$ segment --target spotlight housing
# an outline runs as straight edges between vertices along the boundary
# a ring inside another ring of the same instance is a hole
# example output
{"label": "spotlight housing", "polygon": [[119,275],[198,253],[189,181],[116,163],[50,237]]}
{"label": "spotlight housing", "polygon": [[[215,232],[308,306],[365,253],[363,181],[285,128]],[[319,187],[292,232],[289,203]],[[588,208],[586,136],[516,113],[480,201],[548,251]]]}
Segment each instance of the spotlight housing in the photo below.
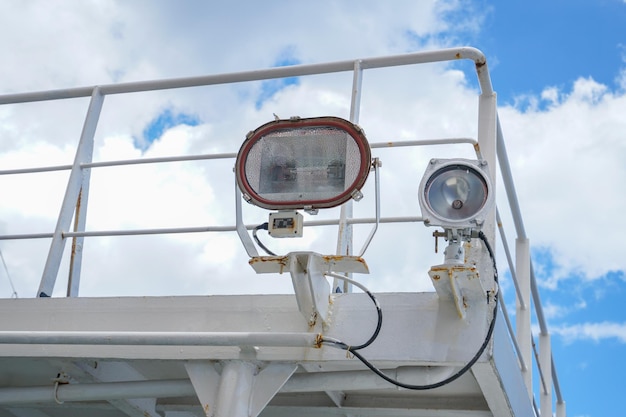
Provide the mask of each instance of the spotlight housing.
{"label": "spotlight housing", "polygon": [[482,161],[462,159],[432,159],[425,172],[419,187],[419,201],[425,224],[429,226],[439,226],[449,230],[458,230],[462,229],[479,230],[485,222],[486,216],[492,208],[494,203],[493,190],[487,167],[486,161]]}
{"label": "spotlight housing", "polygon": [[286,210],[301,209],[314,210],[338,206],[351,198],[361,199],[360,189],[364,184],[371,167],[371,150],[362,129],[349,121],[335,117],[320,117],[315,118],[276,120],[263,125],[248,134],[238,153],[235,170],[238,185],[246,201],[263,208],[273,210]]}

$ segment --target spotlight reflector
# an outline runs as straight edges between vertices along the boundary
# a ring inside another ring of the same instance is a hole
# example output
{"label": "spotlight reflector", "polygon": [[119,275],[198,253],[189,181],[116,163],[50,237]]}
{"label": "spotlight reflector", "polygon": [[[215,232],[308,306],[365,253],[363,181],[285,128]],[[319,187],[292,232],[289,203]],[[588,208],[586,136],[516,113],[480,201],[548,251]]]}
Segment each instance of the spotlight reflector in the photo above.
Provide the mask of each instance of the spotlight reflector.
{"label": "spotlight reflector", "polygon": [[238,184],[246,200],[254,205],[271,210],[308,209],[328,208],[338,206],[351,198],[360,199],[360,189],[365,182],[371,167],[371,151],[363,131],[356,125],[346,120],[335,117],[320,117],[303,119],[276,120],[263,125],[248,134],[238,153],[235,169]]}
{"label": "spotlight reflector", "polygon": [[419,193],[419,201],[425,224],[431,226],[440,226],[446,229],[480,229],[485,221],[485,217],[493,205],[493,191],[485,161],[478,161],[463,159],[432,159],[420,184]]}

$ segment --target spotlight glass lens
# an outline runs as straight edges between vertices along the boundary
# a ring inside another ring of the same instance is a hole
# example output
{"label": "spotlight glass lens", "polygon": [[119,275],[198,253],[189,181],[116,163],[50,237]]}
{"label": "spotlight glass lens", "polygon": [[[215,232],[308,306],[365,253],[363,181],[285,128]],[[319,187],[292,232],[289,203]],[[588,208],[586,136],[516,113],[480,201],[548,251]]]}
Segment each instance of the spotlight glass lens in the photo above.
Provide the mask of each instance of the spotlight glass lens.
{"label": "spotlight glass lens", "polygon": [[482,175],[469,166],[463,165],[449,165],[435,172],[428,181],[424,190],[427,203],[433,212],[442,218],[454,221],[460,221],[470,218],[478,213],[483,207],[487,201],[488,187]]}

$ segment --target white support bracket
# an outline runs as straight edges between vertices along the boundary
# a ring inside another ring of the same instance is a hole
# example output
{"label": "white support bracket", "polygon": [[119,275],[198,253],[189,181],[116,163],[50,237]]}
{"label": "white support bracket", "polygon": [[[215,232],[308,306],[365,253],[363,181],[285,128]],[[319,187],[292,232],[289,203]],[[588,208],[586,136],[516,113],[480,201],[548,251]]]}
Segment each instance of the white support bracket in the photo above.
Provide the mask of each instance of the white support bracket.
{"label": "white support bracket", "polygon": [[253,257],[249,262],[257,273],[282,273],[286,270],[290,272],[299,309],[310,326],[316,325],[318,317],[325,323],[328,315],[330,292],[330,286],[324,275],[328,272],[343,273],[369,273],[369,269],[363,258],[355,256],[322,255],[312,252],[292,252],[284,256]]}
{"label": "white support bracket", "polygon": [[222,362],[221,373],[217,371],[214,362],[187,362],[185,366],[190,379],[207,417],[257,417],[297,369],[297,363],[271,363],[262,368],[254,361],[231,360]]}
{"label": "white support bracket", "polygon": [[479,278],[479,274],[475,266],[468,264],[444,264],[431,267],[429,275],[440,299],[453,301],[460,318],[465,320],[467,313],[473,302],[485,303],[486,292]]}

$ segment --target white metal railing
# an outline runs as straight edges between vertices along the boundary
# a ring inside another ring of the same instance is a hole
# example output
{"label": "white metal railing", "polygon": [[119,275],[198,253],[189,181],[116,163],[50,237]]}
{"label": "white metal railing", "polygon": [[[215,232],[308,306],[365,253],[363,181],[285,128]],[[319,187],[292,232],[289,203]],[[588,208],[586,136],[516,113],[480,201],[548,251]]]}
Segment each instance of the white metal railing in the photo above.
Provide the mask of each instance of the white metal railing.
{"label": "white metal railing", "polygon": [[[236,154],[228,153],[92,162],[94,136],[105,96],[109,95],[234,83],[340,72],[353,72],[351,120],[357,122],[359,118],[362,71],[368,69],[465,59],[474,61],[481,92],[479,99],[478,141],[470,138],[433,139],[413,141],[372,143],[371,148],[459,144],[471,144],[480,158],[487,160],[494,177],[497,158],[517,236],[515,264],[498,213],[496,222],[515,288],[516,302],[516,331],[511,324],[505,303],[500,304],[531,398],[534,398],[532,383],[532,362],[536,364],[541,382],[540,401],[541,415],[552,415],[552,387],[556,395],[556,416],[565,417],[565,404],[561,391],[550,345],[550,335],[544,314],[530,257],[530,250],[514,185],[502,131],[497,115],[494,93],[484,55],[476,49],[464,47],[434,51],[320,64],[291,66],[252,71],[175,79],[125,83],[6,95],[0,96],[0,105],[84,97],[91,97],[87,114],[73,164],[66,165],[0,170],[0,176],[70,170],[70,176],[55,229],[51,232],[1,235],[0,240],[52,239],[37,296],[50,296],[57,277],[66,240],[72,238],[74,247],[82,247],[84,238],[102,236],[118,236],[208,232],[237,232],[237,225],[169,228],[133,230],[85,230],[91,169],[104,167],[234,158]],[[421,222],[423,218],[416,216],[404,217],[354,218],[350,203],[342,207],[340,219],[309,221],[304,223],[305,227],[331,225],[339,225],[338,253],[344,253],[347,242],[351,240],[351,225],[369,223]],[[81,251],[72,250],[67,296],[77,296],[82,262]],[[531,315],[531,295],[535,314],[540,329],[538,354],[530,329]],[[245,225],[245,230],[253,229],[256,225]],[[490,232],[495,240],[495,224]],[[74,228],[70,228],[72,218],[75,218]]]}

